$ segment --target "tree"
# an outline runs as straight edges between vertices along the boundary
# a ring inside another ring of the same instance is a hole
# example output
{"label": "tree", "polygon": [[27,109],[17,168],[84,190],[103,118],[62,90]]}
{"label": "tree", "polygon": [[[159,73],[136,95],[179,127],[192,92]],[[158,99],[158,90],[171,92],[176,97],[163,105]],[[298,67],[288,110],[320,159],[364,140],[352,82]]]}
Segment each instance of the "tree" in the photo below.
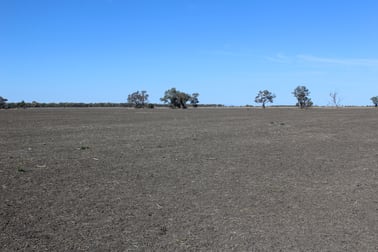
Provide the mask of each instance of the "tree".
{"label": "tree", "polygon": [[304,86],[297,86],[292,93],[297,99],[298,102],[297,105],[298,106],[302,109],[307,107],[311,107],[313,104],[313,103],[309,97],[310,91]]}
{"label": "tree", "polygon": [[194,106],[192,107],[197,107],[199,102],[198,95],[199,97],[199,93],[193,93],[190,99],[190,103]]}
{"label": "tree", "polygon": [[258,103],[262,103],[262,107],[265,108],[265,104],[268,103],[273,103],[273,99],[276,97],[275,94],[274,94],[267,90],[263,90],[263,91],[260,90],[255,98],[255,102]]}
{"label": "tree", "polygon": [[370,98],[371,100],[375,106],[376,107],[378,107],[378,96],[374,96],[376,97],[372,97]]}
{"label": "tree", "polygon": [[21,102],[17,103],[17,108],[21,108],[26,109],[27,105],[25,101],[23,99]]}
{"label": "tree", "polygon": [[5,108],[7,108],[7,102],[8,100],[7,99],[0,96],[0,109]]}
{"label": "tree", "polygon": [[137,91],[133,93],[128,95],[128,100],[127,98],[128,103],[130,103],[134,105],[134,107],[139,108],[143,108],[148,101],[149,94],[148,96],[147,91]]}
{"label": "tree", "polygon": [[[187,108],[186,103],[192,99],[193,97],[190,95],[186,93],[180,91],[175,88],[168,89],[170,90],[165,91],[164,96],[159,99],[165,103],[169,103],[170,104],[172,108],[181,108],[185,109]],[[196,93],[197,98],[200,95]]]}
{"label": "tree", "polygon": [[337,92],[336,91],[334,92],[330,92],[329,96],[331,97],[331,104],[335,106],[335,107],[339,107],[340,105],[340,101],[341,101],[340,97],[339,97]]}
{"label": "tree", "polygon": [[40,107],[40,104],[36,101],[31,101],[33,102],[29,105],[34,108],[36,107]]}

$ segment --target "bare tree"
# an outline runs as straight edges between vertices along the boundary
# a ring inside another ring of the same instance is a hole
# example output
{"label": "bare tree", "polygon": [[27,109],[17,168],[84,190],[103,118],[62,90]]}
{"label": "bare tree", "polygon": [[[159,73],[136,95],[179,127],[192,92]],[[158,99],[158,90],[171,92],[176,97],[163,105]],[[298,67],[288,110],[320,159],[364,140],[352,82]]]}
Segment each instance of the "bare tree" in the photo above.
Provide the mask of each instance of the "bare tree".
{"label": "bare tree", "polygon": [[340,106],[340,102],[341,100],[337,92],[336,91],[334,92],[330,92],[329,95],[331,98],[331,102],[330,102],[333,106],[338,107]]}

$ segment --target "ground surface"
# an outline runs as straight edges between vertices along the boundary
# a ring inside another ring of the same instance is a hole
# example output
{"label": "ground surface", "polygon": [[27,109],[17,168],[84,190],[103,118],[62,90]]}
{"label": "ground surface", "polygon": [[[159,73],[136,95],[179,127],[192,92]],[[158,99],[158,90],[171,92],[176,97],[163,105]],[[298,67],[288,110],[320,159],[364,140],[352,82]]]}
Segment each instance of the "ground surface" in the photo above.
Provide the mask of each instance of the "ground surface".
{"label": "ground surface", "polygon": [[124,109],[50,109],[0,110],[0,251],[253,251],[378,251],[378,109],[370,108],[348,109],[312,109],[305,111],[293,108],[269,108],[265,110],[253,108],[177,110],[163,109],[146,110]]}

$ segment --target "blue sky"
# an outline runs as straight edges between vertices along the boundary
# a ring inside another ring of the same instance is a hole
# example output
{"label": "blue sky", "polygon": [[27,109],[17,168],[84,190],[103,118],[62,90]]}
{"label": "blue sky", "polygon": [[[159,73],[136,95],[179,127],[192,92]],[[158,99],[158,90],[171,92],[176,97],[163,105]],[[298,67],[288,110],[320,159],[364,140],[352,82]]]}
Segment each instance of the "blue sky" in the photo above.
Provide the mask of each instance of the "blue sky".
{"label": "blue sky", "polygon": [[0,95],[11,101],[67,102],[125,102],[128,94],[138,90],[148,90],[151,102],[158,102],[164,91],[172,87],[188,93],[200,92],[200,103],[213,103],[229,105],[239,105],[254,104],[253,100],[259,90],[268,89],[276,94],[275,104],[295,104],[295,99],[291,93],[296,86],[305,85],[310,89],[313,102],[318,105],[327,105],[330,100],[329,93],[337,91],[344,105],[370,105],[370,97],[378,95],[378,1],[373,0],[182,0],[0,0]]}

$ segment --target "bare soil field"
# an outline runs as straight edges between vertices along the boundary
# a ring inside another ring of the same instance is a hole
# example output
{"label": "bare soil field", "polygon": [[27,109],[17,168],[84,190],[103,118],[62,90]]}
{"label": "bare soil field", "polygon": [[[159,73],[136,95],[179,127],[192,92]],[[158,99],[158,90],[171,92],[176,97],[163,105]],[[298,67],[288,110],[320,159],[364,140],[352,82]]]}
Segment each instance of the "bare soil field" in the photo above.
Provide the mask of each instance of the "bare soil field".
{"label": "bare soil field", "polygon": [[343,108],[337,109],[315,108],[304,111],[296,108],[237,108],[172,110],[168,109],[125,109],[121,108],[0,110],[0,251],[378,251],[378,108]]}

